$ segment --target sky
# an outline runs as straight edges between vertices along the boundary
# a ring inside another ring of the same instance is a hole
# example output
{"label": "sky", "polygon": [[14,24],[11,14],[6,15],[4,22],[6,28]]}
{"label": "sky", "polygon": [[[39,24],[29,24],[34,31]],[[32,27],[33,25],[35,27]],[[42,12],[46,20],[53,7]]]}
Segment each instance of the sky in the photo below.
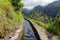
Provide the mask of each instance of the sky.
{"label": "sky", "polygon": [[24,8],[30,9],[34,9],[32,8],[38,5],[44,6],[48,5],[48,4],[53,2],[58,0],[23,0],[24,6]]}

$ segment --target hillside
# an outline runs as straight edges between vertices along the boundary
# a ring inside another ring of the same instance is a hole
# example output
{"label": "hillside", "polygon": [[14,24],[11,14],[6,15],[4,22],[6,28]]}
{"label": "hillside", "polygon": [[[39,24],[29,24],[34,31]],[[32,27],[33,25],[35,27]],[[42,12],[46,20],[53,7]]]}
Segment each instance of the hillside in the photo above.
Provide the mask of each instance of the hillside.
{"label": "hillside", "polygon": [[45,14],[50,17],[55,18],[58,12],[59,11],[60,11],[57,7],[60,3],[60,1],[56,1],[46,6],[43,11],[44,13]]}
{"label": "hillside", "polygon": [[3,38],[11,32],[17,28],[19,23],[23,20],[23,15],[22,17],[21,11],[13,11],[15,10],[12,5],[10,1],[12,0],[0,0],[0,38]]}

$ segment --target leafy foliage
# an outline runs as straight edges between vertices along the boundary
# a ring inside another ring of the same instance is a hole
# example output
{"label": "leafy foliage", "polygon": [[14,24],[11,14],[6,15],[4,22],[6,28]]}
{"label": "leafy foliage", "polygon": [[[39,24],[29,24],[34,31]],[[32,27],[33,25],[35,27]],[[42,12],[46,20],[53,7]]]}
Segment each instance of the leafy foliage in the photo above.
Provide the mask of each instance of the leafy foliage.
{"label": "leafy foliage", "polygon": [[11,2],[13,6],[15,9],[16,10],[20,10],[23,6],[23,2],[22,4],[21,0],[11,0]]}

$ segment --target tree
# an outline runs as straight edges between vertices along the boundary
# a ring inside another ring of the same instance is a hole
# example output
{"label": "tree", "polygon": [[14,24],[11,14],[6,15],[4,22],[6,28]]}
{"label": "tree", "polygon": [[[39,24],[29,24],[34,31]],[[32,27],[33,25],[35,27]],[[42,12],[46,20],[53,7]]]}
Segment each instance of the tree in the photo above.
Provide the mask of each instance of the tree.
{"label": "tree", "polygon": [[60,3],[57,7],[59,10],[59,11],[54,21],[54,23],[58,28],[60,25],[60,5],[59,7]]}
{"label": "tree", "polygon": [[54,24],[58,27],[60,27],[60,14],[58,14],[55,19]]}
{"label": "tree", "polygon": [[23,2],[22,4],[21,0],[11,0],[11,2],[15,10],[21,10],[23,6]]}

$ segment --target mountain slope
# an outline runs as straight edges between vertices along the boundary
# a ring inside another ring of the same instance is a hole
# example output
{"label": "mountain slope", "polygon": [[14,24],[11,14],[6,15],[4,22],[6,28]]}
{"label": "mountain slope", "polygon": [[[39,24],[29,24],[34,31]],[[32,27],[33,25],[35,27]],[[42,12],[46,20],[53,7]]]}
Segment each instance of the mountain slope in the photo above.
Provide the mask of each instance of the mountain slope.
{"label": "mountain slope", "polygon": [[22,12],[25,17],[29,17],[29,15],[32,10],[30,9],[23,8],[22,11]]}
{"label": "mountain slope", "polygon": [[57,15],[58,11],[59,11],[57,7],[60,3],[60,1],[56,1],[50,4],[45,7],[43,12],[45,12],[43,13],[49,16],[49,17],[53,17],[53,18]]}
{"label": "mountain slope", "polygon": [[30,15],[30,18],[35,19],[39,18],[42,14],[43,8],[43,7],[39,5],[35,7],[34,7],[32,11],[31,11],[29,15]]}

